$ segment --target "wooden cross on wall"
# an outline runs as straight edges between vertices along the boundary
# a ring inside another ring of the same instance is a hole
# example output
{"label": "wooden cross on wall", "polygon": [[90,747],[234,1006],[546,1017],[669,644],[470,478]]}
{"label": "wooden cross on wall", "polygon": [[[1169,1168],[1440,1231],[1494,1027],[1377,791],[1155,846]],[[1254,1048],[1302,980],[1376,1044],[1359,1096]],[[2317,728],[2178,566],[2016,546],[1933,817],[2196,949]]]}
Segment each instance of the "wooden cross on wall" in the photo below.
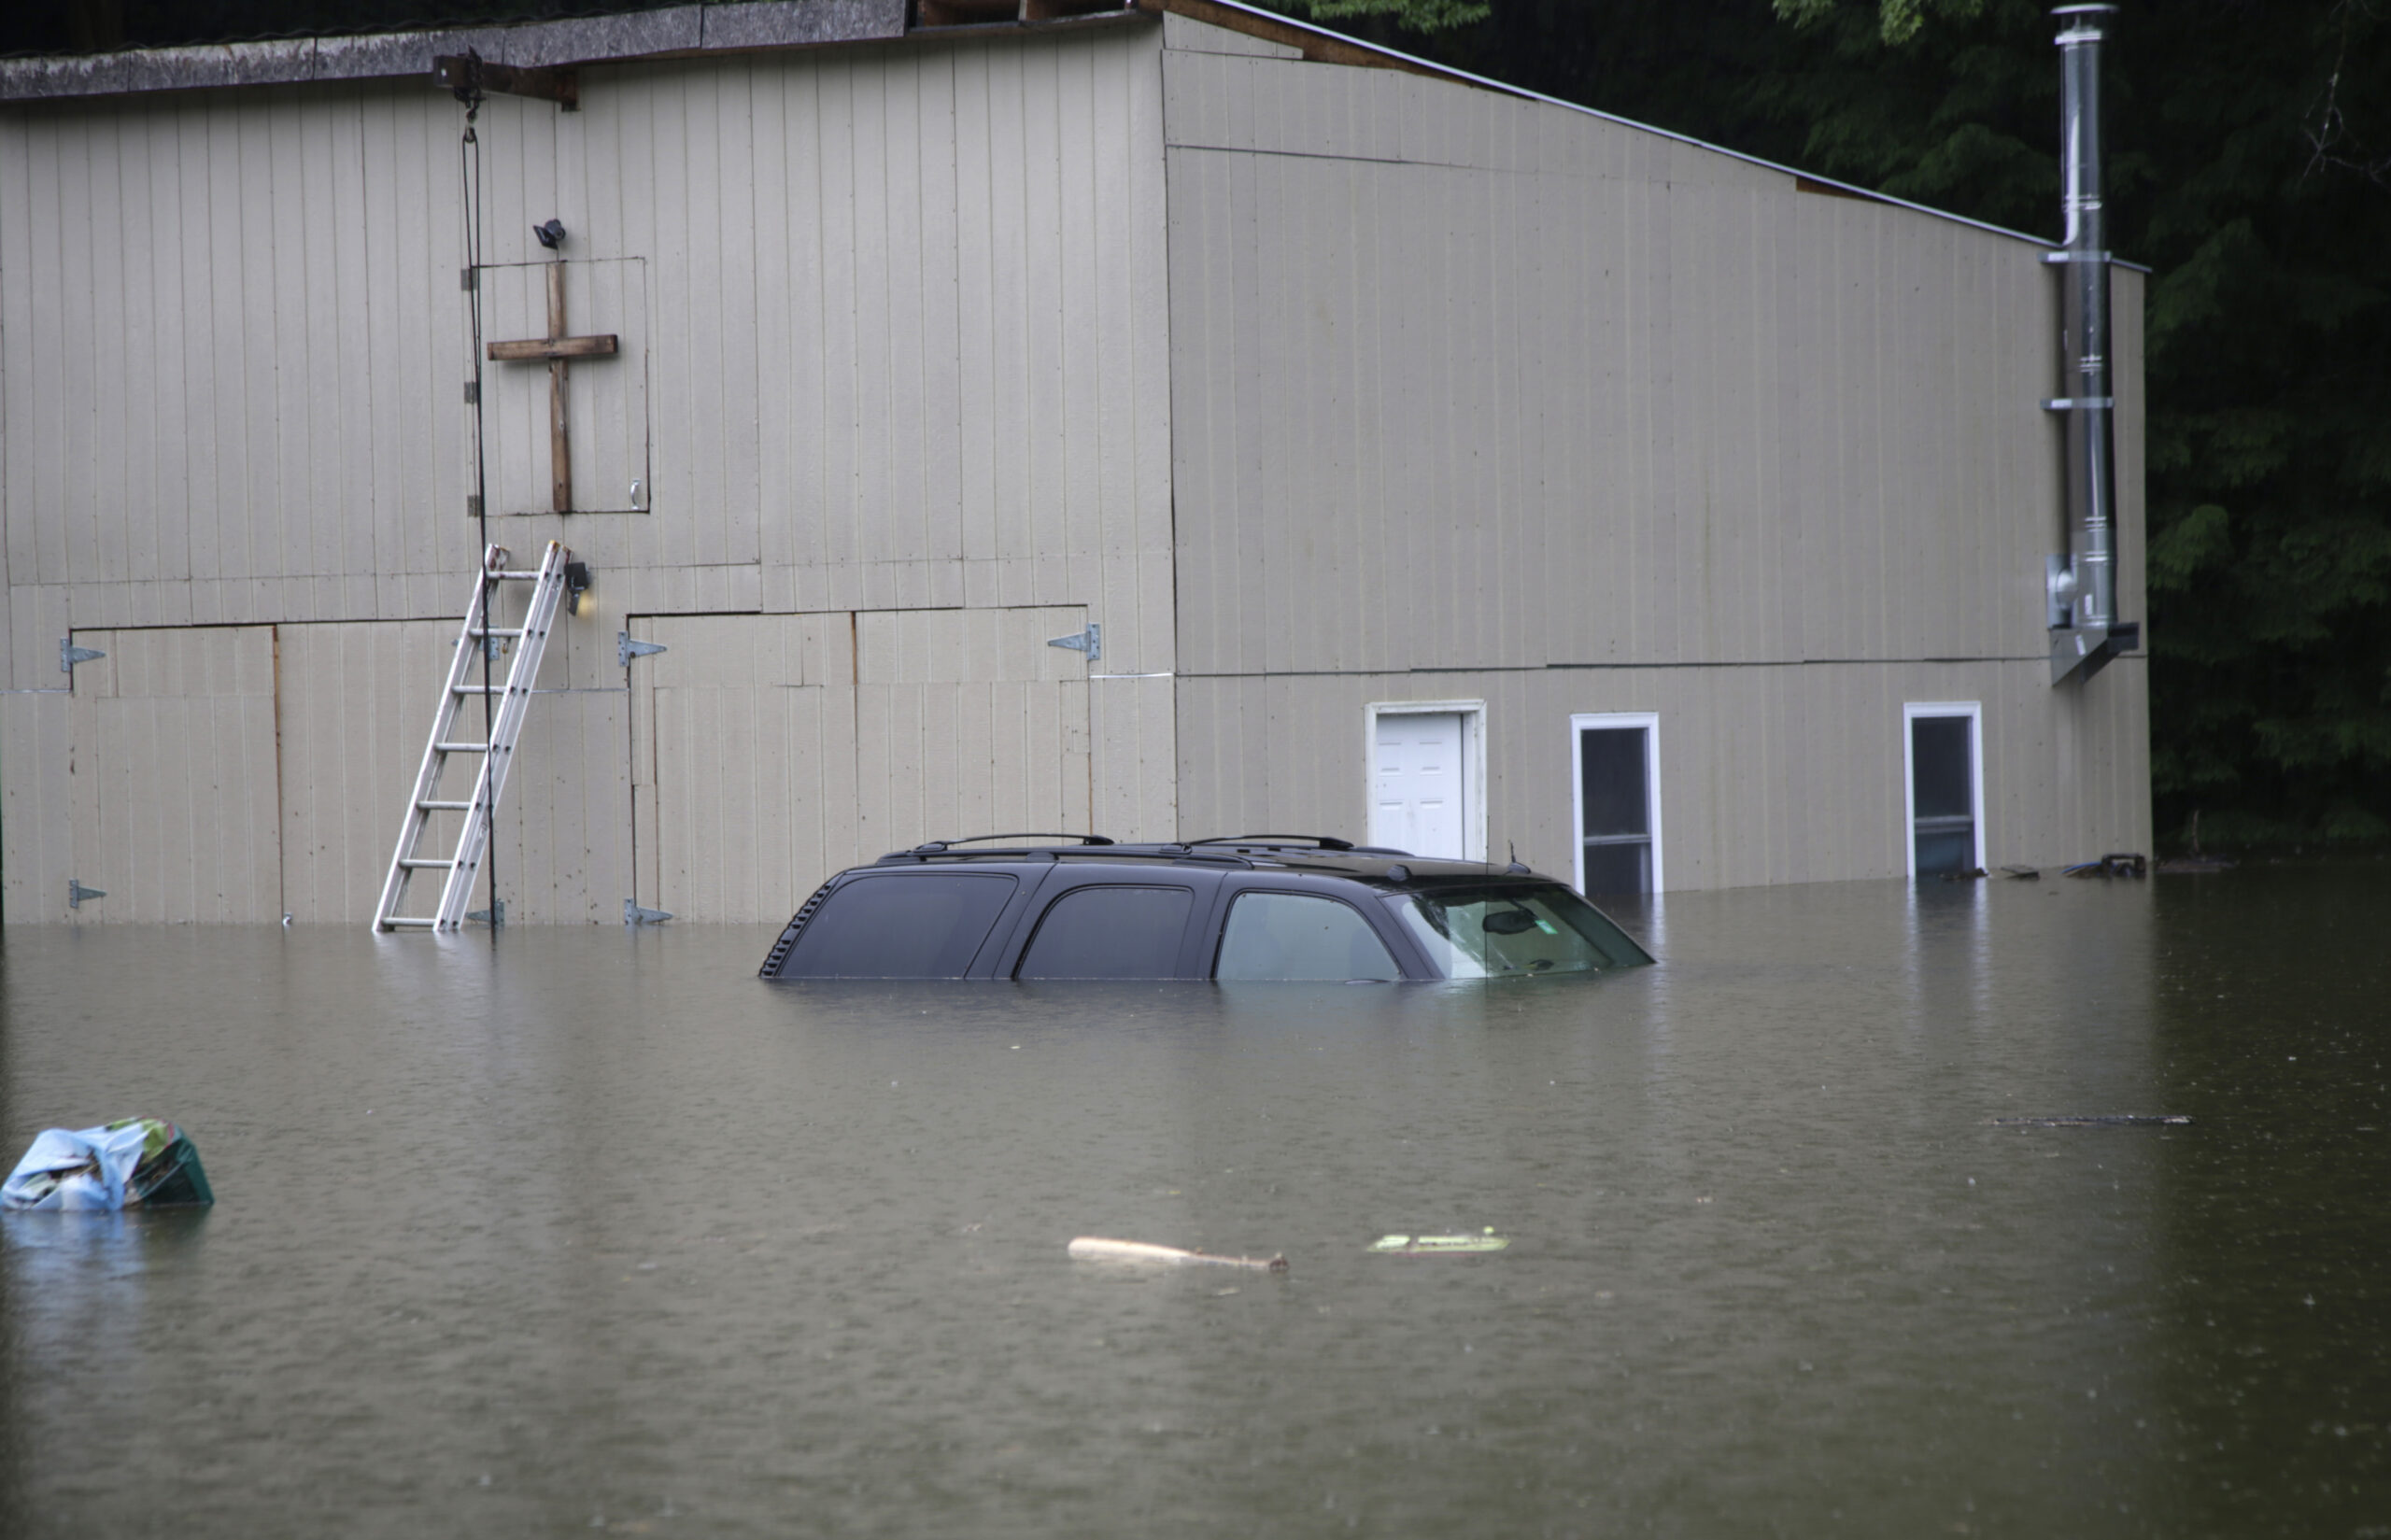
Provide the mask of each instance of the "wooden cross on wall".
{"label": "wooden cross on wall", "polygon": [[493,361],[547,361],[549,368],[552,510],[559,514],[573,512],[567,414],[567,367],[570,360],[616,355],[619,342],[615,333],[574,337],[567,334],[564,264],[561,261],[546,265],[547,337],[487,344],[487,357]]}

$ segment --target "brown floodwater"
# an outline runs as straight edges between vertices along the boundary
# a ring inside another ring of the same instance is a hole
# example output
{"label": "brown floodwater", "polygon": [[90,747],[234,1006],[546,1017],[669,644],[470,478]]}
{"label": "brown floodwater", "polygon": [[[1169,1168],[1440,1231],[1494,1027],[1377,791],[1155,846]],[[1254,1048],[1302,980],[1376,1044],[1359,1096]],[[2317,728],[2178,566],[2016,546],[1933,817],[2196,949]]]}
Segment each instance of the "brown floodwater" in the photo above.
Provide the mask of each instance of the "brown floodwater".
{"label": "brown floodwater", "polygon": [[[2385,1239],[2391,1239],[2391,865],[2363,864],[2131,881],[1853,883],[1677,897],[1628,919],[1663,961],[1606,978],[1460,986],[781,985],[753,978],[771,928],[516,929],[445,943],[324,927],[9,929],[0,949],[0,1146],[133,1112],[177,1120],[199,1145],[219,1200],[211,1211],[0,1218],[0,1532],[9,1536],[653,1535],[2391,1535]],[[1074,1263],[1064,1246],[1082,1233],[1291,1259],[1287,1275]],[[1379,1235],[1494,1228],[1512,1245],[1490,1256],[1375,1256]],[[2010,1127],[2002,1117],[2188,1114],[2189,1126]]]}

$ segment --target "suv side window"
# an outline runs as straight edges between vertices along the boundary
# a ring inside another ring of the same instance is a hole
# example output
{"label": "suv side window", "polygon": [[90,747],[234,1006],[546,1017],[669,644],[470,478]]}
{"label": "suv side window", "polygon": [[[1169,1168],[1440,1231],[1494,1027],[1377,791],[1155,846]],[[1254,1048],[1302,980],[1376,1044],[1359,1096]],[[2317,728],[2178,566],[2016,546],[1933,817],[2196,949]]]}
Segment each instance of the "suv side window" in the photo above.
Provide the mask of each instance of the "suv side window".
{"label": "suv side window", "polygon": [[1237,895],[1229,911],[1213,974],[1221,982],[1398,980],[1403,976],[1387,949],[1357,910],[1337,898],[1250,890]]}
{"label": "suv side window", "polygon": [[1168,979],[1178,976],[1178,959],[1195,894],[1188,887],[1107,885],[1082,886],[1066,893],[1049,907],[1014,976],[1019,979]]}
{"label": "suv side window", "polygon": [[1007,873],[871,873],[856,878],[832,892],[799,934],[778,976],[784,978],[858,978],[925,979],[963,977],[1016,887],[1018,880]]}

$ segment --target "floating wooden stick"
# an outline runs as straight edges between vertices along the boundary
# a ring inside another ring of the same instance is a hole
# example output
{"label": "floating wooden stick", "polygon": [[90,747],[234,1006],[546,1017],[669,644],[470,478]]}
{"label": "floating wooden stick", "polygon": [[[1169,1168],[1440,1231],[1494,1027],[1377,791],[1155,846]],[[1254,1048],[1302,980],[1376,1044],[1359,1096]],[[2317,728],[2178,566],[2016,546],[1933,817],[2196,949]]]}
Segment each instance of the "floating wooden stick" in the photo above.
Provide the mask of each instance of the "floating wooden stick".
{"label": "floating wooden stick", "polygon": [[1381,1254],[1464,1254],[1491,1252],[1507,1249],[1509,1239],[1494,1235],[1491,1229],[1481,1234],[1423,1235],[1387,1235],[1372,1244],[1369,1250]]}
{"label": "floating wooden stick", "polygon": [[1068,1252],[1073,1259],[1179,1264],[1204,1264],[1285,1272],[1289,1265],[1283,1255],[1263,1258],[1222,1256],[1154,1244],[1082,1236],[1068,1242]]}
{"label": "floating wooden stick", "polygon": [[2009,1127],[2081,1127],[2099,1126],[2189,1125],[2194,1120],[2185,1115],[2109,1114],[2105,1115],[2073,1115],[2029,1117],[1998,1117],[1988,1120],[1992,1125]]}

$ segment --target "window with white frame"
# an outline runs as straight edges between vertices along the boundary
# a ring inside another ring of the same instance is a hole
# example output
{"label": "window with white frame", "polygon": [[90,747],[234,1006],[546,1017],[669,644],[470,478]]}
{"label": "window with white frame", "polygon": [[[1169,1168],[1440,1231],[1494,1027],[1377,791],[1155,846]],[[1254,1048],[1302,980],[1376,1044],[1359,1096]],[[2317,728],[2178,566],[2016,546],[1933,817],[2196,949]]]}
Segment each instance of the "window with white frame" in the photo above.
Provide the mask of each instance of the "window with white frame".
{"label": "window with white frame", "polygon": [[1981,869],[1985,864],[1980,702],[1916,702],[1904,704],[1904,762],[1910,876],[1917,878],[1960,874]]}
{"label": "window with white frame", "polygon": [[1587,896],[1654,893],[1663,886],[1657,713],[1581,713],[1571,717],[1577,844],[1577,886]]}

